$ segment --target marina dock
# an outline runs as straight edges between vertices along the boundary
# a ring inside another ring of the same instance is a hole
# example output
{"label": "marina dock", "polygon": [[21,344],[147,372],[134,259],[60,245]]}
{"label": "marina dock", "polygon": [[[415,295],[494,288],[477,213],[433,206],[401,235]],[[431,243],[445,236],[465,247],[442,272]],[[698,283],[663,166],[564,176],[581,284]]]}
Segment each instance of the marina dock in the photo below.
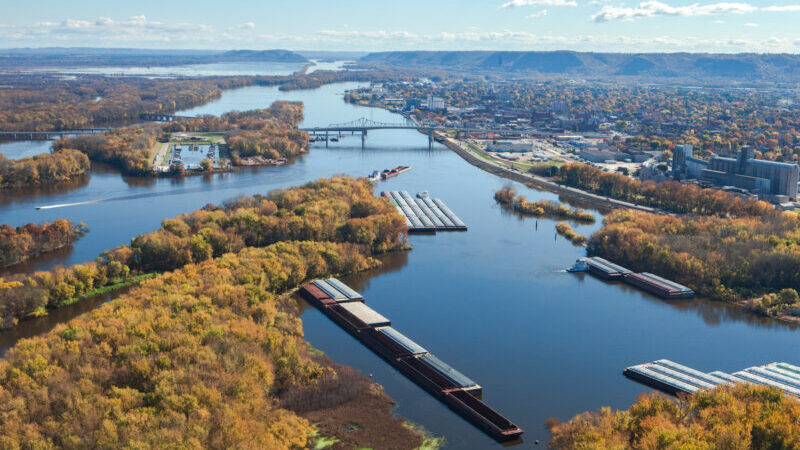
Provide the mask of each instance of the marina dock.
{"label": "marina dock", "polygon": [[685,298],[690,298],[694,296],[694,291],[688,287],[648,272],[636,273],[624,267],[599,257],[587,257],[579,259],[569,271],[574,272],[584,271],[608,281],[615,281],[620,280],[630,285],[666,299]]}
{"label": "marina dock", "polygon": [[800,397],[800,367],[788,363],[778,362],[765,365],[752,367],[730,374],[720,371],[705,373],[665,359],[629,367],[622,372],[626,377],[653,388],[671,395],[688,394],[695,392],[701,389],[711,389],[723,384],[748,383],[777,387],[786,393]]}
{"label": "marina dock", "polygon": [[299,294],[346,331],[385,360],[408,378],[437,398],[462,417],[498,441],[506,442],[518,439],[524,433],[521,429],[481,400],[482,387],[394,328],[389,320],[368,306],[361,295],[337,279],[330,278],[326,280],[317,280],[300,288]]}
{"label": "marina dock", "polygon": [[380,195],[390,200],[406,221],[410,232],[414,232],[459,231],[466,231],[467,227],[461,219],[456,215],[438,198],[431,199],[420,194],[415,199],[406,191],[383,191]]}

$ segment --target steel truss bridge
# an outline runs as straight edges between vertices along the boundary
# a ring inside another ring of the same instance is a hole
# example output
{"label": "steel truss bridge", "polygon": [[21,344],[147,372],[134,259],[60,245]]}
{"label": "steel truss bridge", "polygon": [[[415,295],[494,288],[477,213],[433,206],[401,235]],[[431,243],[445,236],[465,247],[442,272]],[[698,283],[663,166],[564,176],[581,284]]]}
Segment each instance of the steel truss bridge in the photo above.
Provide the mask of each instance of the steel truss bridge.
{"label": "steel truss bridge", "polygon": [[91,129],[65,130],[57,131],[8,131],[0,132],[0,138],[12,140],[32,140],[36,139],[43,140],[54,140],[62,137],[66,135],[74,135],[95,134],[110,130],[112,128],[93,128]]}
{"label": "steel truss bridge", "polygon": [[360,133],[362,138],[362,147],[364,147],[367,135],[369,131],[378,130],[415,130],[428,135],[429,141],[429,149],[433,144],[435,131],[455,131],[459,134],[493,133],[502,135],[523,133],[536,131],[532,129],[526,130],[519,129],[517,130],[486,128],[464,127],[446,127],[437,125],[425,124],[416,124],[410,121],[403,123],[391,123],[377,122],[363,117],[350,122],[329,125],[324,127],[313,127],[299,128],[304,131],[315,137],[324,139],[327,147],[332,134],[351,133]]}

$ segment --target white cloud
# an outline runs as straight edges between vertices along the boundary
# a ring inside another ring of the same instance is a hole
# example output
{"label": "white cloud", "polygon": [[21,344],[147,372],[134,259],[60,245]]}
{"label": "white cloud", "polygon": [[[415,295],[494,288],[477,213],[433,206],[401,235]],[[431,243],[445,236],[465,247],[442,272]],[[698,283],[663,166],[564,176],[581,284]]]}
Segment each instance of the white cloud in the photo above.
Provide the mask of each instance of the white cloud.
{"label": "white cloud", "polygon": [[510,0],[500,6],[500,9],[504,9],[525,6],[570,6],[574,7],[577,6],[577,2],[574,0]]}
{"label": "white cloud", "polygon": [[[105,45],[112,43],[134,45],[138,43],[167,42],[214,42],[223,36],[215,32],[214,27],[204,24],[182,23],[164,23],[147,19],[143,14],[120,20],[104,17],[100,17],[94,21],[68,18],[60,22],[38,22],[32,25],[0,25],[0,39],[11,39],[28,43],[33,42],[43,42],[76,43],[80,45],[96,45],[101,42]],[[231,40],[241,39],[240,36],[227,35],[224,39]],[[247,23],[242,30],[251,29]]]}
{"label": "white cloud", "polygon": [[525,18],[528,19],[532,19],[546,16],[548,12],[546,9],[544,9],[542,10],[531,14],[526,16]]}
{"label": "white cloud", "polygon": [[796,12],[800,11],[800,5],[775,5],[762,8],[763,11],[776,12]]}
{"label": "white cloud", "polygon": [[633,20],[641,18],[660,16],[696,16],[726,14],[742,14],[757,11],[758,7],[745,3],[738,3],[724,2],[705,5],[695,4],[684,6],[672,6],[659,1],[645,1],[634,7],[605,6],[590,18],[594,22],[605,22],[617,20]]}

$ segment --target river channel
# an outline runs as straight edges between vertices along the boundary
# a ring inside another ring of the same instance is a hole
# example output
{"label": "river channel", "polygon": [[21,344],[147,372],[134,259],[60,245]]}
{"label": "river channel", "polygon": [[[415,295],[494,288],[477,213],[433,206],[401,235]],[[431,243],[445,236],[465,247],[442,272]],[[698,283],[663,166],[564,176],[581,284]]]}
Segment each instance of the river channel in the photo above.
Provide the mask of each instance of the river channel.
{"label": "river channel", "polygon": [[[89,179],[68,188],[0,194],[0,222],[15,225],[63,218],[85,222],[92,231],[69,250],[25,268],[30,270],[91,260],[104,250],[128,242],[132,236],[158,228],[162,219],[235,197],[298,185],[313,179],[340,174],[363,176],[369,172],[399,165],[411,165],[413,170],[376,186],[376,195],[382,190],[428,191],[441,199],[468,224],[469,231],[410,236],[413,251],[385,256],[383,268],[344,279],[364,294],[368,304],[390,319],[396,328],[483,386],[483,400],[526,430],[523,448],[533,447],[535,439],[544,442],[550,437],[543,424],[550,416],[565,420],[580,412],[606,406],[627,408],[645,388],[621,376],[624,367],[665,357],[705,371],[731,371],[775,361],[797,362],[800,335],[794,328],[705,299],[664,301],[634,289],[562,271],[585,252],[555,234],[555,220],[523,219],[503,211],[493,200],[493,192],[511,183],[530,199],[559,200],[555,194],[537,191],[481,171],[439,144],[429,151],[427,137],[412,131],[377,131],[370,134],[363,150],[359,136],[345,137],[328,148],[318,144],[291,165],[185,178],[131,179],[106,168],[94,167]],[[370,375],[399,403],[395,412],[446,438],[449,448],[485,448],[498,445],[397,372],[313,308],[306,308],[303,319],[307,340],[339,362],[353,366]],[[308,91],[280,92],[277,88],[251,87],[225,92],[220,100],[181,113],[212,114],[269,106],[275,99],[298,100],[305,102],[305,126],[326,125],[364,117],[383,122],[401,122],[401,117],[383,110],[346,105],[342,93],[356,84],[335,84]],[[22,325],[0,345],[4,350],[17,338],[47,329],[59,317]],[[598,221],[595,225],[573,225],[577,232],[588,235],[600,227],[601,215],[595,211]],[[36,206],[73,205],[40,210]]]}

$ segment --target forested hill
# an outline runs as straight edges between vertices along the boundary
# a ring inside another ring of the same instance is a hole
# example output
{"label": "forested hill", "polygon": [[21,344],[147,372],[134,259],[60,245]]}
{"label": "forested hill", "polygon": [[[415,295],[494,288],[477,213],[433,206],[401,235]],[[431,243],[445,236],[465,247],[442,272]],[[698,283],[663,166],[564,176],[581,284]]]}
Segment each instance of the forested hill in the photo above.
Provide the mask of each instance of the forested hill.
{"label": "forested hill", "polygon": [[162,66],[224,62],[254,61],[265,62],[303,63],[309,61],[304,57],[291,51],[278,49],[266,50],[234,50],[230,51],[210,50],[168,50],[109,48],[80,48],[53,47],[49,48],[25,48],[0,50],[0,67],[26,67],[49,66],[83,67],[118,66],[135,66],[139,65]]}
{"label": "forested hill", "polygon": [[618,53],[596,53],[565,51],[536,51],[522,52],[500,51],[407,51],[370,53],[359,60],[362,64],[459,70],[474,72],[506,72],[518,75],[576,76],[594,78],[628,76],[662,78],[689,78],[701,80],[721,79],[732,81],[755,81],[800,82],[800,55],[776,54],[639,53],[630,54]]}

